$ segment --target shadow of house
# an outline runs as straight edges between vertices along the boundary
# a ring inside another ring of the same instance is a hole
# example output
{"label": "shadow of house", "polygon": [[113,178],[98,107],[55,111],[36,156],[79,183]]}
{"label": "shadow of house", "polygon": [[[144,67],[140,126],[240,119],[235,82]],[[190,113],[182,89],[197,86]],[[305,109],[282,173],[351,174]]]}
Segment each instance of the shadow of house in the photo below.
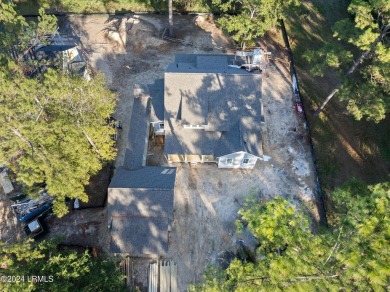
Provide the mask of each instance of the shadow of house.
{"label": "shadow of house", "polygon": [[168,248],[168,233],[171,229],[173,221],[174,193],[174,188],[176,172],[176,168],[170,167],[145,167],[137,170],[131,171],[121,168],[117,169],[116,173],[111,182],[108,189],[108,223],[111,234],[110,250],[114,253],[133,255],[163,255],[167,254]]}
{"label": "shadow of house", "polygon": [[261,100],[261,92],[262,78],[261,71],[248,71],[248,66],[243,59],[238,59],[233,55],[222,55],[184,54],[175,56],[175,62],[169,65],[165,74],[164,103],[165,153],[169,162],[216,162],[219,168],[253,168],[258,160],[263,158],[261,125],[264,121]]}

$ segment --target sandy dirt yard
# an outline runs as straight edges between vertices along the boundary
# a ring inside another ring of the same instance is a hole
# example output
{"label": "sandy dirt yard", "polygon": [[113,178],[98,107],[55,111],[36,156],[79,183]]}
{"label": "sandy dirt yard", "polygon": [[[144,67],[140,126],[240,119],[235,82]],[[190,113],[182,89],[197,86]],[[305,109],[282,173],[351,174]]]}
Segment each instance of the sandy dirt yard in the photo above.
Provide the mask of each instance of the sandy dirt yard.
{"label": "sandy dirt yard", "polygon": [[[265,121],[263,132],[263,142],[264,154],[271,158],[267,161],[259,161],[254,170],[235,170],[219,169],[213,164],[196,165],[178,164],[175,189],[174,224],[169,236],[169,252],[166,258],[175,260],[178,267],[178,283],[179,291],[185,291],[188,284],[199,282],[207,264],[221,263],[226,252],[235,253],[243,240],[245,244],[249,237],[236,234],[234,222],[238,218],[237,213],[247,196],[251,193],[265,200],[279,196],[287,198],[293,203],[303,207],[317,219],[319,215],[316,211],[317,187],[313,161],[310,150],[309,141],[303,118],[295,113],[290,78],[285,62],[271,62],[271,66],[263,76],[262,101],[264,107]],[[167,23],[166,17],[157,15],[126,15],[122,17],[114,17],[106,15],[92,15],[90,16],[71,16],[61,19],[60,26],[63,32],[72,32],[79,37],[85,51],[95,72],[102,72],[106,77],[108,86],[118,94],[116,118],[122,121],[123,128],[117,141],[118,155],[115,165],[119,166],[123,164],[133,105],[133,89],[138,84],[152,84],[155,80],[163,78],[165,69],[177,53],[234,53],[228,49],[233,47],[232,42],[222,34],[208,16],[176,16],[174,21],[176,38],[183,42],[172,42],[162,39],[161,35]],[[98,238],[98,245],[104,252],[108,252],[109,232],[106,226],[107,220],[105,212],[100,209],[89,209],[76,211],[79,218],[77,228],[72,236],[72,214],[64,226],[70,238],[85,237]],[[134,259],[134,283],[144,291],[147,286],[147,277],[148,259]],[[166,163],[162,157],[162,146],[153,146],[148,149],[148,164],[153,165]],[[270,49],[271,53],[280,56],[280,52],[274,52]],[[71,239],[66,242],[72,244]]]}
{"label": "sandy dirt yard", "polygon": [[[292,102],[290,82],[286,80],[289,76],[283,67],[275,67],[269,72],[269,77],[264,78],[262,96],[265,112],[264,147],[264,153],[272,158],[268,161],[259,161],[254,170],[237,170],[219,169],[214,165],[203,165],[191,166],[187,164],[177,164],[178,168],[175,192],[175,220],[170,239],[170,245],[169,256],[176,261],[178,266],[179,286],[182,292],[189,283],[195,283],[199,281],[206,265],[221,263],[224,259],[223,255],[229,252],[236,252],[243,240],[244,245],[250,245],[251,238],[244,235],[236,235],[234,221],[238,219],[237,212],[241,207],[246,197],[250,194],[256,195],[262,202],[274,197],[284,197],[300,207],[315,205],[317,190],[313,164],[310,152],[309,142],[302,118],[296,115]],[[314,218],[319,219],[316,211],[309,207],[310,212]]]}

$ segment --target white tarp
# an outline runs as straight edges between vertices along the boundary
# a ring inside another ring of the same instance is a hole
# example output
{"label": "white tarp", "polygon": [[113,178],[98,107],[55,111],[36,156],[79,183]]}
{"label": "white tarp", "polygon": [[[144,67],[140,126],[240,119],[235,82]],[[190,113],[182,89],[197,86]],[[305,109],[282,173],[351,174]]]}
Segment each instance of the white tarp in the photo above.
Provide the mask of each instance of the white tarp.
{"label": "white tarp", "polygon": [[10,179],[9,178],[8,174],[6,169],[5,169],[1,172],[0,177],[0,182],[2,186],[5,193],[6,194],[7,194],[11,193],[14,189],[13,185]]}

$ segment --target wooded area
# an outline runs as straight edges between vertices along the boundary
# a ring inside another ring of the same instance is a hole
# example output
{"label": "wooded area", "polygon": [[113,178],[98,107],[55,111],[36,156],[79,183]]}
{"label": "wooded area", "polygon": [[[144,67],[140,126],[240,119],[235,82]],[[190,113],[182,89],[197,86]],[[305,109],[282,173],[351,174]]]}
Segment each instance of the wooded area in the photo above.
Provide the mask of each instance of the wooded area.
{"label": "wooded area", "polygon": [[335,203],[335,219],[331,229],[323,229],[315,234],[309,229],[309,219],[284,199],[275,199],[263,204],[257,198],[250,198],[239,213],[242,217],[238,224],[240,229],[247,227],[260,243],[254,254],[248,257],[233,260],[225,271],[211,266],[205,276],[205,282],[191,288],[190,291],[295,291],[331,290],[385,291],[388,286],[390,274],[388,268],[388,262],[390,258],[389,237],[390,221],[386,213],[390,205],[390,184],[386,183],[369,186],[355,180],[334,191],[332,198]]}
{"label": "wooded area", "polygon": [[[96,174],[107,162],[115,159],[114,141],[109,137],[116,132],[106,121],[114,111],[115,97],[105,86],[105,81],[102,75],[98,74],[90,82],[76,75],[66,72],[60,67],[43,62],[45,66],[41,67],[40,61],[24,58],[31,48],[44,42],[47,35],[55,32],[57,28],[56,17],[44,15],[43,9],[37,23],[27,23],[23,17],[17,15],[11,5],[1,4],[0,21],[3,27],[0,31],[0,59],[1,63],[0,74],[0,102],[1,106],[0,131],[0,153],[1,163],[17,173],[17,181],[21,183],[27,193],[34,190],[34,186],[45,184],[48,193],[54,197],[54,212],[59,216],[65,215],[68,211],[66,199],[78,199],[85,202],[88,198],[84,189],[92,175]],[[25,73],[33,64],[38,65],[38,75],[32,78]]]}
{"label": "wooded area", "polygon": [[[59,241],[45,241],[35,244],[30,240],[23,243],[19,243],[7,246],[0,242],[0,256],[2,280],[0,284],[1,291],[42,291],[47,290],[50,284],[50,291],[127,291],[124,282],[124,276],[122,275],[116,262],[103,257],[98,257],[94,256],[88,251],[80,252],[71,247],[58,247]],[[44,280],[34,281],[33,276],[39,276]],[[10,281],[7,280],[9,276]]]}

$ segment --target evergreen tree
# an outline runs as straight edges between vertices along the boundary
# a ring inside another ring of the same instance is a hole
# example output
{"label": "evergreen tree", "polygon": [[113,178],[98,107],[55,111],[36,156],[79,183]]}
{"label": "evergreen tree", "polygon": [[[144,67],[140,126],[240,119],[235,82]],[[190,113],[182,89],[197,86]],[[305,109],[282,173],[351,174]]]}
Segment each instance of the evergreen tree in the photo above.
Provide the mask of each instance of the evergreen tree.
{"label": "evergreen tree", "polygon": [[213,0],[213,4],[217,5],[225,14],[217,21],[220,26],[228,32],[232,34],[232,38],[243,47],[247,45],[253,45],[258,37],[263,35],[272,27],[277,25],[277,21],[285,17],[289,13],[291,9],[300,5],[300,0],[253,0],[231,1]]}
{"label": "evergreen tree", "polygon": [[217,267],[209,267],[204,276],[204,282],[190,287],[190,291],[321,291],[333,290],[385,291],[389,284],[390,272],[387,265],[390,260],[390,221],[387,213],[390,201],[390,183],[385,183],[369,186],[353,181],[334,192],[333,196],[336,208],[337,219],[332,229],[317,233],[311,232],[308,221],[305,216],[285,200],[278,198],[262,205],[256,200],[250,199],[240,212],[243,222],[247,222],[249,229],[258,240],[260,246],[256,251],[256,260],[244,260],[234,259],[226,270],[222,270]]}
{"label": "evergreen tree", "polygon": [[[103,257],[93,258],[87,251],[80,253],[67,249],[58,250],[56,242],[52,241],[44,241],[35,245],[30,241],[14,244],[10,246],[6,246],[0,242],[1,251],[0,252],[0,273],[3,277],[0,286],[1,291],[103,291],[126,291],[124,283],[124,278],[115,262]],[[33,282],[32,276],[46,276],[46,282]],[[10,283],[5,280],[4,276],[25,277],[17,281],[15,280]]]}
{"label": "evergreen tree", "polygon": [[22,57],[27,53],[30,48],[40,43],[45,44],[46,42],[46,35],[55,33],[57,29],[57,20],[55,16],[51,15],[46,15],[42,7],[39,11],[38,22],[27,22],[24,17],[17,14],[12,4],[7,4],[0,0],[0,60],[3,65],[5,65],[13,58],[16,63],[20,63],[22,61]]}
{"label": "evergreen tree", "polygon": [[364,117],[370,120],[379,121],[385,118],[385,114],[389,111],[390,103],[390,44],[389,40],[390,32],[390,5],[388,0],[352,0],[347,10],[353,17],[353,21],[349,18],[338,21],[333,27],[334,35],[339,41],[348,43],[355,47],[356,60],[350,64],[353,59],[353,54],[336,43],[330,43],[318,50],[305,52],[304,57],[314,65],[311,71],[314,75],[322,76],[324,71],[330,68],[349,68],[341,79],[339,83],[325,99],[316,112],[318,115],[334,95],[338,92],[341,100],[349,101],[347,108],[358,121]]}
{"label": "evergreen tree", "polygon": [[34,35],[42,37],[54,27],[52,18],[41,15],[38,24],[27,24],[23,18],[16,15],[12,6],[2,3],[0,7],[0,22],[3,28],[1,32],[1,58],[3,65],[0,70],[0,164],[4,164],[17,174],[17,180],[29,189],[38,183],[45,183],[49,194],[55,197],[54,208],[55,213],[59,216],[66,214],[68,210],[65,204],[65,198],[77,198],[84,202],[88,200],[84,188],[89,182],[89,178],[98,172],[106,162],[115,159],[114,141],[109,138],[116,131],[107,123],[107,119],[114,112],[115,102],[115,97],[112,92],[105,88],[105,81],[102,75],[97,75],[94,79],[87,81],[77,76],[60,71],[50,70],[34,79],[24,76],[21,67],[18,63],[19,57],[11,58],[9,54],[11,49],[16,48],[17,55],[22,56],[31,43],[32,39],[18,42],[19,38],[23,39],[23,31],[35,31]]}
{"label": "evergreen tree", "polygon": [[17,174],[17,180],[27,187],[31,188],[38,183],[45,183],[49,194],[55,196],[54,211],[59,217],[67,213],[65,198],[77,198],[84,202],[88,200],[83,187],[89,183],[90,176],[96,174],[102,167],[104,162],[114,159],[115,153],[113,146],[114,141],[109,138],[116,131],[107,124],[106,120],[114,110],[115,103],[114,95],[104,87],[105,81],[101,75],[90,81],[74,76],[50,70],[39,79],[29,79],[16,71],[12,76],[7,72],[0,70],[0,104],[1,108],[0,123],[0,161],[5,164]]}
{"label": "evergreen tree", "polygon": [[334,265],[338,267],[342,286],[361,291],[385,291],[389,284],[390,276],[389,266],[390,256],[390,220],[388,212],[390,205],[390,184],[389,182],[368,186],[356,180],[352,180],[336,190],[332,195],[332,199],[335,201],[338,239],[332,255]]}

